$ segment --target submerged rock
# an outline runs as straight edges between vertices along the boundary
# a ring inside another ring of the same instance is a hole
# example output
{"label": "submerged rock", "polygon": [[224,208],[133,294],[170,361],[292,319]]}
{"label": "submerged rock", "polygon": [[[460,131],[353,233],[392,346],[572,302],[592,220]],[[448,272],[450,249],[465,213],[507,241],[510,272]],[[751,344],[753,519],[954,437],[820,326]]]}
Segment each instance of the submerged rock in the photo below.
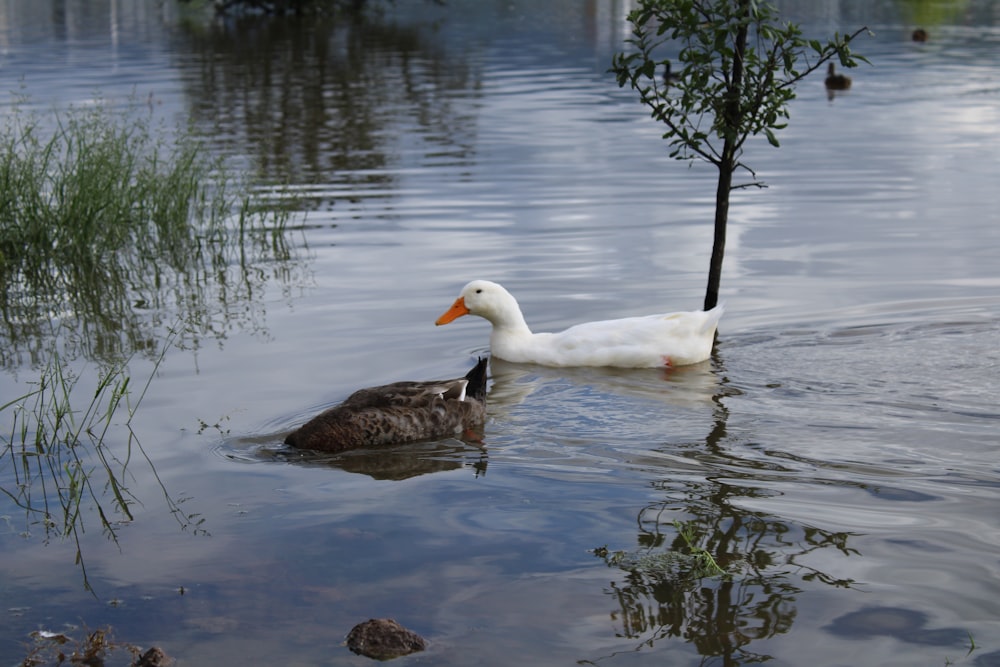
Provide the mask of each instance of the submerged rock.
{"label": "submerged rock", "polygon": [[355,626],[349,633],[346,640],[347,647],[355,653],[379,660],[386,660],[424,650],[426,646],[426,641],[415,633],[405,628],[392,619],[370,619]]}
{"label": "submerged rock", "polygon": [[174,664],[173,660],[160,648],[154,646],[144,653],[133,663],[134,667],[168,667]]}

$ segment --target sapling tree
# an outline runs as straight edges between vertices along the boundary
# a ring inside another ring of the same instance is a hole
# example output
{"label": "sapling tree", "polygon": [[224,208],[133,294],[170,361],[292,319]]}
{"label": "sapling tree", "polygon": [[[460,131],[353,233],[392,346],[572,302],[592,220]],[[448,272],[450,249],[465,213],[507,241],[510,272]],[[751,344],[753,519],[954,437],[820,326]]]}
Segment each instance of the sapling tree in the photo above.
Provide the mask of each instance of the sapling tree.
{"label": "sapling tree", "polygon": [[[762,0],[639,0],[639,6],[627,15],[633,31],[626,41],[634,49],[614,56],[612,68],[620,87],[628,84],[639,93],[642,103],[650,108],[652,117],[668,127],[663,136],[671,147],[671,157],[681,160],[704,160],[718,168],[713,245],[704,309],[717,306],[725,244],[730,195],[734,189],[765,186],[742,157],[749,137],[763,134],[772,146],[780,146],[775,132],[787,126],[788,104],[794,97],[797,83],[835,57],[848,69],[866,59],[851,52],[850,43],[868,28],[861,28],[849,35],[836,34],[825,43],[804,37],[800,28],[791,22],[781,23],[776,9]],[[750,177],[747,182],[734,182],[734,174],[740,170]],[[670,74],[657,77],[659,67]]]}

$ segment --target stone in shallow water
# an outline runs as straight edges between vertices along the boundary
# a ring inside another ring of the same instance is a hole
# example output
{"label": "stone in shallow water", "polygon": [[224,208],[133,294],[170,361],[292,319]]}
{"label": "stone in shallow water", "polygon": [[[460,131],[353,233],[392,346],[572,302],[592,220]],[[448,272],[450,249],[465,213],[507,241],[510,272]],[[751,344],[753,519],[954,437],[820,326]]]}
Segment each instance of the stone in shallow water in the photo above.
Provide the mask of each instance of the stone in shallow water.
{"label": "stone in shallow water", "polygon": [[161,649],[154,646],[141,655],[133,664],[134,667],[167,667],[174,664],[173,660]]}
{"label": "stone in shallow water", "polygon": [[426,646],[425,640],[415,633],[401,626],[394,619],[370,619],[355,626],[349,633],[346,642],[349,649],[358,654],[380,660],[386,660],[424,650]]}

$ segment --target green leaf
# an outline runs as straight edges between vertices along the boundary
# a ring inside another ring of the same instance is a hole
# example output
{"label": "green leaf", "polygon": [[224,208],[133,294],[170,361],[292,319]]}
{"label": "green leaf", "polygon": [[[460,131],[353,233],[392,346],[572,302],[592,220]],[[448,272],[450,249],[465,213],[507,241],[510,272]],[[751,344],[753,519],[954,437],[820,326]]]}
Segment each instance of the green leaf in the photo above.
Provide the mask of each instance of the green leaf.
{"label": "green leaf", "polygon": [[[702,160],[730,173],[744,168],[759,186],[754,170],[742,161],[743,148],[748,138],[763,133],[772,146],[780,147],[775,132],[786,127],[789,116],[788,104],[795,96],[795,84],[836,56],[846,68],[868,60],[851,52],[850,44],[866,27],[845,36],[835,32],[830,40],[804,39],[799,25],[781,20],[779,11],[766,0],[635,0],[637,8],[628,14],[634,38],[625,41],[636,49],[630,56],[620,54],[613,60],[619,86],[628,81],[654,119],[668,127],[662,136],[669,143],[671,158],[690,161]],[[683,71],[683,81],[665,90],[655,84],[657,68],[670,55]]]}

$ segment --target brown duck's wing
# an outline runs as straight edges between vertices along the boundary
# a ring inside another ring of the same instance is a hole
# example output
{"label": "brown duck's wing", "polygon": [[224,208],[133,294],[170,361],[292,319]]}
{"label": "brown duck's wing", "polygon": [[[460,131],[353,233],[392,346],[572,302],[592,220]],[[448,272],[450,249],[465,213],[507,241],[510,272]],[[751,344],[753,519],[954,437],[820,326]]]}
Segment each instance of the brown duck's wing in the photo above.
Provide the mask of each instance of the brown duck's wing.
{"label": "brown duck's wing", "polygon": [[485,401],[486,393],[488,357],[480,357],[476,364],[464,377],[442,380],[414,381],[402,381],[380,386],[360,389],[351,394],[341,405],[357,408],[396,405],[420,405],[432,398],[439,398],[464,400],[468,397],[478,401]]}
{"label": "brown duck's wing", "polygon": [[417,405],[422,404],[433,398],[455,398],[462,400],[465,396],[465,391],[468,381],[463,378],[459,379],[419,382],[399,382],[383,386],[361,389],[350,395],[342,404],[354,408]]}
{"label": "brown duck's wing", "polygon": [[483,357],[463,378],[418,382],[407,381],[357,390],[341,404],[323,412],[286,437],[285,442],[292,446],[323,451],[340,451],[348,449],[446,438],[480,432],[486,416],[485,408],[488,358]]}
{"label": "brown duck's wing", "polygon": [[379,446],[459,436],[480,426],[485,421],[485,407],[478,402],[436,398],[418,407],[396,405],[358,408],[344,404],[325,411],[289,435],[285,443],[300,448],[335,452],[362,447]]}

